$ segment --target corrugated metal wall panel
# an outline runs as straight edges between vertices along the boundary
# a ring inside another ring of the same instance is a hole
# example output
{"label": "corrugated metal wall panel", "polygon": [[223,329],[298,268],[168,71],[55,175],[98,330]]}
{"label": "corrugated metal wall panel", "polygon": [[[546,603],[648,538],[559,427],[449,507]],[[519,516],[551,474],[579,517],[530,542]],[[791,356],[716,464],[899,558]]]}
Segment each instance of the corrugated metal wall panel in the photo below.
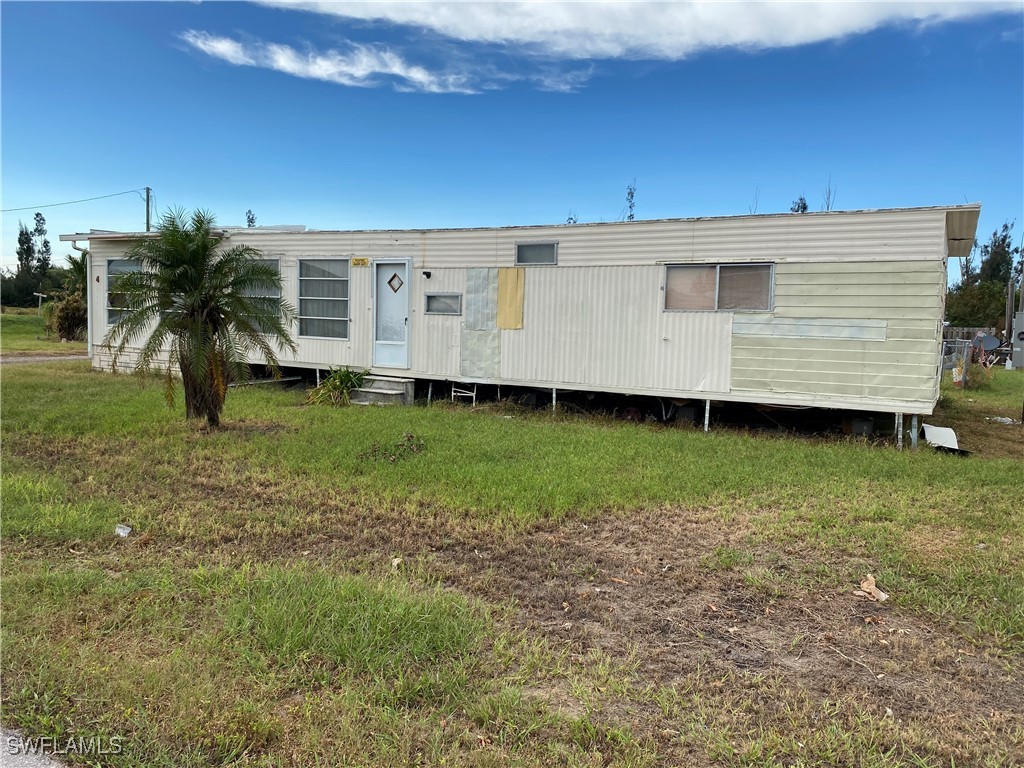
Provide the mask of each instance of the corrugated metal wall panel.
{"label": "corrugated metal wall panel", "polygon": [[729,382],[731,315],[727,313],[665,313],[661,311],[662,266],[530,269],[526,272],[524,329],[502,332],[501,378],[510,381],[539,381],[568,386],[575,384],[616,389],[727,392]]}
{"label": "corrugated metal wall panel", "polygon": [[[410,333],[411,349],[411,370],[419,373],[450,378],[460,378],[460,336],[465,311],[466,269],[432,269],[430,280],[423,278],[421,270],[417,269],[413,271],[413,302]],[[424,313],[426,292],[435,293],[458,293],[463,295],[463,315],[428,315]]]}
{"label": "corrugated metal wall panel", "polygon": [[730,389],[731,374],[732,312],[666,312],[659,314],[659,339],[663,345],[654,359],[655,369],[650,373],[659,388],[683,390],[706,393],[727,393]]}

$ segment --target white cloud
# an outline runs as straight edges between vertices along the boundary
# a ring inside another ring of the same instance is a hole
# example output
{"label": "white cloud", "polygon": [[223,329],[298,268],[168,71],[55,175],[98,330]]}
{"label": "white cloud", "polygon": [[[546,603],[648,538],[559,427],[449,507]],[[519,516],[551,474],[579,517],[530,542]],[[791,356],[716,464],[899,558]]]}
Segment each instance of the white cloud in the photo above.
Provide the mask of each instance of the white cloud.
{"label": "white cloud", "polygon": [[228,38],[216,37],[200,32],[190,30],[181,35],[183,40],[195,48],[209,55],[237,65],[255,65],[255,61],[248,55],[241,44]]}
{"label": "white cloud", "polygon": [[838,39],[895,24],[933,24],[1006,11],[1021,12],[1022,2],[713,2],[388,2],[324,2],[269,0],[268,5],[305,10],[346,19],[397,24],[428,30],[456,41],[526,46],[528,52],[566,59],[599,59],[622,58],[676,60],[706,49],[726,47],[752,49],[787,47]]}
{"label": "white cloud", "polygon": [[403,57],[385,47],[356,44],[348,52],[330,51],[321,52],[313,50],[299,51],[287,45],[257,41],[244,43],[230,38],[212,35],[202,31],[188,30],[180,36],[182,40],[197,50],[232,64],[265,68],[302,78],[319,80],[351,87],[374,87],[390,81],[397,89],[435,93],[473,93],[477,91],[464,74],[433,72],[424,67],[406,62]]}
{"label": "white cloud", "polygon": [[[1023,2],[820,2],[514,2],[358,2],[265,0],[264,5],[311,12],[344,20],[404,27],[415,34],[404,37],[407,48],[444,62],[438,69],[412,63],[390,46],[351,42],[345,50],[319,50],[256,40],[243,41],[191,29],[180,36],[191,48],[235,65],[266,68],[294,76],[354,87],[374,87],[390,83],[396,90],[435,93],[477,93],[523,82],[541,90],[568,92],[580,89],[593,74],[594,64],[572,67],[566,61],[624,59],[675,60],[714,48],[768,49],[837,40],[892,25],[924,26],[1024,8]],[[488,58],[507,60],[508,64],[499,70]],[[424,39],[423,30],[437,37]]]}

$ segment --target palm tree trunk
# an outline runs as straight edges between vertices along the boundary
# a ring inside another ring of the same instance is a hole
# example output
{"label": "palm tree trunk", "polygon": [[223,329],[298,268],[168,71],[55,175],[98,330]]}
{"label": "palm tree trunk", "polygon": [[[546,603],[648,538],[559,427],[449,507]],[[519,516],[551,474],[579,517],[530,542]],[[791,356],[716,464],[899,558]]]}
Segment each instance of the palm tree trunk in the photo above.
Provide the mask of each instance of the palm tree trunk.
{"label": "palm tree trunk", "polygon": [[178,364],[182,377],[187,419],[203,418],[208,414],[205,405],[206,398],[203,392],[203,388],[190,368],[183,360]]}
{"label": "palm tree trunk", "polygon": [[227,379],[226,366],[220,351],[216,350],[211,359],[211,366],[208,391],[206,392],[205,413],[208,424],[211,428],[219,427],[221,413],[223,409],[226,396]]}
{"label": "palm tree trunk", "polygon": [[204,417],[207,414],[204,406],[204,398],[200,387],[193,377],[190,376],[184,383],[184,387],[186,408],[186,415],[188,419],[195,419]]}

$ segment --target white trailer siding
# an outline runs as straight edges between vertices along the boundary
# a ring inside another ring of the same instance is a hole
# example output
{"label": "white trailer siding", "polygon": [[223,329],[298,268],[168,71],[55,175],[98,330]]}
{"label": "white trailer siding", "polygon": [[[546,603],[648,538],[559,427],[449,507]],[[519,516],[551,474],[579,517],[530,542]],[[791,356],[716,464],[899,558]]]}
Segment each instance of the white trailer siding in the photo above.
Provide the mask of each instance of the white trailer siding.
{"label": "white trailer siding", "polygon": [[[435,378],[456,380],[461,378],[461,362],[460,347],[465,308],[465,296],[467,269],[432,269],[429,281],[424,277],[421,269],[414,269],[412,274],[413,284],[410,327],[411,359],[411,369],[420,375]],[[434,293],[454,293],[463,294],[463,315],[425,314],[425,296],[427,292]]]}
{"label": "white trailer siding", "polygon": [[931,412],[936,399],[941,348],[941,324],[946,276],[944,261],[933,258],[928,261],[812,263],[784,263],[776,266],[776,309],[771,318],[760,318],[752,322],[747,316],[736,323],[733,342],[732,393],[756,397],[762,392],[780,393],[802,399],[813,398],[818,406],[853,400],[878,401],[880,410],[897,407],[908,412]]}
{"label": "white trailer siding", "polygon": [[[89,249],[92,274],[92,283],[89,289],[88,310],[91,322],[93,367],[105,370],[111,370],[113,363],[113,353],[102,343],[109,329],[107,307],[108,261],[116,259],[123,259],[127,244],[123,241],[110,241],[98,239],[90,241]],[[118,362],[118,369],[127,371],[132,369],[137,359],[133,349],[129,349]]]}
{"label": "white trailer siding", "polygon": [[662,311],[664,266],[635,266],[538,268],[526,270],[524,317],[529,319],[522,330],[502,330],[501,379],[509,381],[531,381],[553,386],[644,393],[728,393],[732,313]]}
{"label": "white trailer siding", "polygon": [[[280,263],[286,300],[297,307],[300,259],[349,259],[349,338],[337,340],[297,337],[298,353],[281,355],[283,364],[322,368],[339,365],[372,368],[374,303],[371,286],[374,261],[409,259],[409,369],[375,369],[391,375],[786,405],[805,405],[930,414],[938,395],[938,369],[947,254],[962,255],[978,219],[979,206],[954,207],[489,229],[333,232],[227,230],[226,244],[249,244]],[[664,311],[664,291],[668,264],[773,264],[773,303],[769,311]],[[496,329],[493,312],[497,270],[515,266],[516,243],[557,242],[557,264],[524,267],[523,328]],[[132,236],[101,233],[89,236],[95,276],[90,295],[95,341],[106,331],[105,293],[107,259],[121,257]],[[462,315],[426,314],[426,293],[462,293]],[[93,364],[109,368],[109,357],[96,345]]]}

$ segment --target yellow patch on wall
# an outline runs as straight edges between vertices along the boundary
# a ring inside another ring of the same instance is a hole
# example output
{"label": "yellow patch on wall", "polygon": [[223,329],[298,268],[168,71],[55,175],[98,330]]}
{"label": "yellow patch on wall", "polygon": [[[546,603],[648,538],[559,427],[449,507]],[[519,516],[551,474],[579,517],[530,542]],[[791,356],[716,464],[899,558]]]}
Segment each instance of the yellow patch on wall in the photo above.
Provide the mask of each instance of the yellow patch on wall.
{"label": "yellow patch on wall", "polygon": [[498,273],[498,289],[497,328],[502,329],[523,329],[523,315],[525,272],[525,268],[499,268]]}

